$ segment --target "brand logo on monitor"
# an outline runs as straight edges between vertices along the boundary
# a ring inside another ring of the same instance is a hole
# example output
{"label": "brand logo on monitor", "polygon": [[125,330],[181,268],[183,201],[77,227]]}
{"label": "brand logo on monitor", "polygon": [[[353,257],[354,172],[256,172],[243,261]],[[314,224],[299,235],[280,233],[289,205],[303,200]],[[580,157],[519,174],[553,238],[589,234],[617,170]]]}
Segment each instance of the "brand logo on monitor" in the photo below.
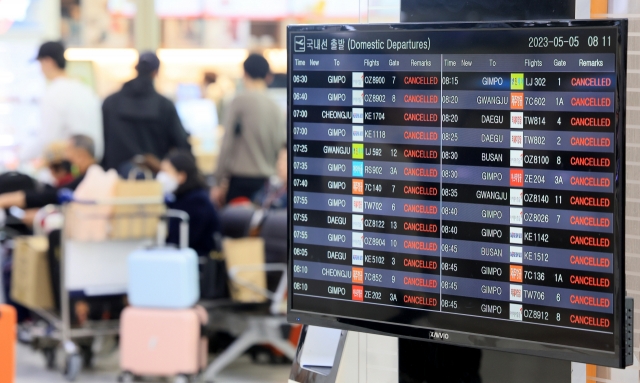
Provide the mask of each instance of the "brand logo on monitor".
{"label": "brand logo on monitor", "polygon": [[352,232],[352,247],[354,248],[358,248],[362,249],[364,244],[364,233],[360,232]]}
{"label": "brand logo on monitor", "polygon": [[364,269],[359,267],[353,267],[352,270],[352,283],[364,284]]}
{"label": "brand logo on monitor", "polygon": [[305,52],[306,45],[305,36],[295,36],[294,39],[294,52]]}
{"label": "brand logo on monitor", "polygon": [[363,108],[352,108],[352,123],[363,123],[364,121],[364,115]]}
{"label": "brand logo on monitor", "polygon": [[510,169],[510,186],[513,186],[520,187],[524,186],[524,170],[522,169]]}
{"label": "brand logo on monitor", "polygon": [[511,284],[510,287],[510,299],[511,301],[515,301],[522,302],[522,296],[523,294],[522,289],[522,285],[517,285]]}
{"label": "brand logo on monitor", "polygon": [[522,264],[523,262],[523,248],[519,246],[510,246],[510,262],[513,263],[517,263]]}
{"label": "brand logo on monitor", "polygon": [[523,204],[523,189],[510,189],[510,204],[513,205],[522,206]]}
{"label": "brand logo on monitor", "polygon": [[352,214],[352,229],[355,230],[364,230],[364,216],[359,214]]}
{"label": "brand logo on monitor", "polygon": [[511,131],[510,134],[510,147],[515,148],[523,148],[523,133],[521,132],[515,131]]}
{"label": "brand logo on monitor", "polygon": [[510,166],[515,167],[523,167],[523,159],[524,157],[523,150],[511,150],[510,153]]}
{"label": "brand logo on monitor", "polygon": [[363,266],[364,257],[363,252],[363,250],[354,250],[356,249],[352,250],[352,265],[361,266]]}
{"label": "brand logo on monitor", "polygon": [[510,210],[510,224],[515,224],[522,225],[523,223],[523,208],[517,208],[511,207]]}
{"label": "brand logo on monitor", "polygon": [[521,129],[523,129],[524,122],[523,117],[523,112],[511,112],[510,115],[510,128]]}
{"label": "brand logo on monitor", "polygon": [[511,90],[523,90],[524,88],[524,74],[522,73],[511,73]]}
{"label": "brand logo on monitor", "polygon": [[364,193],[364,180],[360,179],[353,179],[352,182],[352,194],[361,195],[365,194]]}
{"label": "brand logo on monitor", "polygon": [[360,106],[364,105],[364,91],[362,90],[352,90],[352,105],[356,106]]}
{"label": "brand logo on monitor", "polygon": [[352,211],[358,213],[360,213],[364,211],[364,198],[362,197],[352,197]]}
{"label": "brand logo on monitor", "polygon": [[522,321],[523,319],[523,309],[521,304],[515,304],[511,303],[510,306],[510,318],[511,320]]}
{"label": "brand logo on monitor", "polygon": [[355,301],[360,301],[362,302],[364,298],[364,288],[363,286],[353,285],[352,288],[352,300]]}
{"label": "brand logo on monitor", "polygon": [[510,243],[515,244],[522,244],[523,242],[523,228],[515,227],[510,227]]}
{"label": "brand logo on monitor", "polygon": [[430,339],[441,340],[449,340],[450,337],[448,333],[437,331],[429,331],[429,337]]}
{"label": "brand logo on monitor", "polygon": [[510,95],[511,105],[511,109],[524,109],[524,93],[520,92],[512,92]]}
{"label": "brand logo on monitor", "polygon": [[358,143],[353,143],[352,146],[352,155],[353,159],[363,159],[364,157],[364,144]]}
{"label": "brand logo on monitor", "polygon": [[352,72],[352,87],[355,88],[362,88],[364,84],[364,73],[362,72]]}
{"label": "brand logo on monitor", "polygon": [[364,133],[363,126],[353,126],[352,129],[352,140],[358,142],[363,142],[364,140]]}
{"label": "brand logo on monitor", "polygon": [[514,265],[510,265],[510,282],[522,283],[523,281],[523,266]]}
{"label": "brand logo on monitor", "polygon": [[363,177],[364,175],[364,163],[361,161],[353,161],[352,164],[352,176],[355,177]]}

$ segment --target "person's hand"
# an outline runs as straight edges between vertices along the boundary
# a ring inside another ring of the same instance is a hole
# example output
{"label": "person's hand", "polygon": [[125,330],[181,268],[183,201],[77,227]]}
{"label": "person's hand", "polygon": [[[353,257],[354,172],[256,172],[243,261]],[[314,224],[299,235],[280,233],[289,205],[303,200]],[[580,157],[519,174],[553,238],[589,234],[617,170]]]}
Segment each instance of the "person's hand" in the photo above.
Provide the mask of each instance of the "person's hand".
{"label": "person's hand", "polygon": [[29,227],[33,227],[35,219],[36,216],[39,210],[40,209],[34,208],[32,209],[27,209],[26,208],[24,217],[21,219],[24,224]]}
{"label": "person's hand", "polygon": [[213,203],[218,207],[224,206],[226,191],[225,189],[219,186],[215,186],[211,188],[210,193],[210,198],[212,202]]}

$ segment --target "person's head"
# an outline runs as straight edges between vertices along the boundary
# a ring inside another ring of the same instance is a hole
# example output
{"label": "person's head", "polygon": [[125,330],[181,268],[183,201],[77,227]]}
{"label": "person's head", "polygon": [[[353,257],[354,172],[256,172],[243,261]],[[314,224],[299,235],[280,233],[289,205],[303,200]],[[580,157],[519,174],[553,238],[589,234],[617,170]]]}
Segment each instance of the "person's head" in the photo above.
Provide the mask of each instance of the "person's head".
{"label": "person's head", "polygon": [[151,52],[144,52],[139,55],[139,59],[138,63],[135,68],[136,68],[139,77],[153,77],[157,76],[160,65],[159,59],[155,53]]}
{"label": "person's head", "polygon": [[67,160],[63,160],[58,162],[50,163],[48,167],[50,171],[52,176],[55,180],[58,185],[72,175],[71,166],[71,162]]}
{"label": "person's head", "polygon": [[264,82],[265,84],[268,82],[270,74],[270,69],[268,61],[260,54],[253,53],[248,56],[243,65],[245,77],[245,81],[256,82],[260,83]]}
{"label": "person's head", "polygon": [[79,135],[74,135],[70,138],[65,155],[66,159],[72,164],[73,170],[78,172],[80,174],[84,174],[91,165],[95,164],[95,145],[93,139],[85,135]]}
{"label": "person's head", "polygon": [[205,86],[207,86],[216,83],[218,76],[215,72],[206,72],[204,73],[203,82]]}
{"label": "person's head", "polygon": [[162,184],[163,190],[166,194],[174,193],[177,195],[199,188],[206,188],[206,184],[197,166],[195,158],[189,151],[183,150],[174,150],[161,162],[161,169],[157,176],[157,180]]}
{"label": "person's head", "polygon": [[52,80],[60,76],[64,75],[64,71],[66,66],[66,60],[64,55],[65,49],[61,43],[57,42],[46,42],[40,46],[36,59],[38,60],[41,66],[42,72],[47,80]]}
{"label": "person's head", "polygon": [[276,166],[276,174],[280,180],[286,183],[287,181],[288,168],[287,155],[287,147],[285,146],[279,150]]}
{"label": "person's head", "polygon": [[43,158],[52,176],[58,185],[67,181],[71,174],[71,163],[67,160],[65,155],[68,144],[63,141],[61,142],[55,142],[49,145],[49,146],[45,151]]}

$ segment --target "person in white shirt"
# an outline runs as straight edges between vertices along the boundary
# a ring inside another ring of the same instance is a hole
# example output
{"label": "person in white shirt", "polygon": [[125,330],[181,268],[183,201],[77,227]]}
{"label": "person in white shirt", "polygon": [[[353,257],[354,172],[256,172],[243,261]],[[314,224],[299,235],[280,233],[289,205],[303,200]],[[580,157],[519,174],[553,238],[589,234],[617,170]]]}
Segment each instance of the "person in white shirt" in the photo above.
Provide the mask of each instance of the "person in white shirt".
{"label": "person in white shirt", "polygon": [[46,42],[40,48],[36,59],[40,62],[42,71],[49,83],[45,94],[41,101],[41,112],[42,122],[39,131],[20,147],[20,161],[30,161],[41,157],[46,149],[51,143],[63,140],[67,140],[74,135],[86,135],[94,140],[96,151],[96,156],[98,160],[102,157],[104,144],[103,126],[101,110],[101,103],[97,96],[89,87],[78,81],[67,76],[65,71],[66,61],[64,55],[65,49],[63,45],[57,42]]}

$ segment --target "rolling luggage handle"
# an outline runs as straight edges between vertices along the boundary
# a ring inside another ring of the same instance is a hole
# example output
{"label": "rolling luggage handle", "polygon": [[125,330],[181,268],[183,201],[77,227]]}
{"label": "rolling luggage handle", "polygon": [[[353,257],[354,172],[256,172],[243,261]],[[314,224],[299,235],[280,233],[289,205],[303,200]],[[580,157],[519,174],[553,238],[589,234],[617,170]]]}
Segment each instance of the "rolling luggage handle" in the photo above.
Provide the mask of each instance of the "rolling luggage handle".
{"label": "rolling luggage handle", "polygon": [[168,233],[168,223],[170,219],[180,219],[179,240],[179,248],[187,248],[189,244],[189,216],[186,212],[178,210],[174,210],[168,209],[159,219],[157,234],[157,245],[161,246],[165,244]]}

